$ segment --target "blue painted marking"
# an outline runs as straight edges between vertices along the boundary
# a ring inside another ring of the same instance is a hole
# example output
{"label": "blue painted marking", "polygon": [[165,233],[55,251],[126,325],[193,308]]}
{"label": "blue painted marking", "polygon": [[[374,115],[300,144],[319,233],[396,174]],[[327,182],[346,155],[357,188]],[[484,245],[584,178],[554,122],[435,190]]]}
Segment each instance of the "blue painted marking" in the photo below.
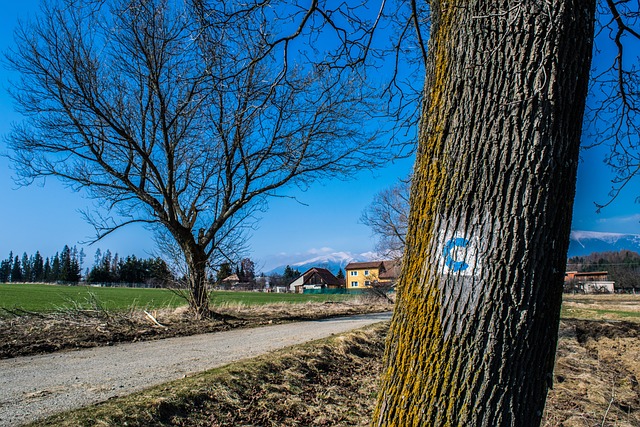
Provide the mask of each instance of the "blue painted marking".
{"label": "blue painted marking", "polygon": [[450,240],[445,243],[443,255],[445,259],[445,265],[454,272],[465,271],[469,266],[466,262],[457,260],[452,257],[451,252],[457,247],[467,247],[470,242],[466,239],[458,237]]}

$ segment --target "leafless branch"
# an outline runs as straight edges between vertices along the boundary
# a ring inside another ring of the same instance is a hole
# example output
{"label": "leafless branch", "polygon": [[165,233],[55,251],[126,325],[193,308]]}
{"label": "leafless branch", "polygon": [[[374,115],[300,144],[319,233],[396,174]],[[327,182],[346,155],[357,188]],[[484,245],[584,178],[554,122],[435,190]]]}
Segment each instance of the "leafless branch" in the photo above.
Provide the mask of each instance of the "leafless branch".
{"label": "leafless branch", "polygon": [[[132,223],[144,223],[156,230],[183,254],[192,288],[197,288],[195,299],[205,301],[206,268],[218,261],[236,258],[244,244],[242,237],[268,199],[285,186],[307,186],[319,179],[350,176],[372,158],[394,158],[401,127],[415,123],[423,84],[410,67],[403,69],[397,60],[390,83],[379,78],[376,71],[385,69],[384,58],[393,55],[414,58],[406,64],[419,64],[427,55],[421,30],[428,16],[426,7],[384,0],[372,8],[369,2],[312,2],[304,7],[295,2],[252,0],[244,3],[192,0],[184,4],[159,0],[116,0],[112,2],[59,0],[45,3],[40,16],[16,29],[16,48],[7,54],[7,62],[21,77],[10,90],[25,121],[15,126],[8,139],[20,183],[25,184],[53,175],[101,203],[95,214],[86,216],[96,227],[96,240]],[[402,139],[411,146],[413,136]],[[390,33],[392,42],[383,39]]]}
{"label": "leafless branch", "polygon": [[[586,150],[600,144],[609,146],[609,152],[604,161],[616,172],[609,198],[605,203],[595,203],[598,211],[610,205],[636,176],[640,170],[640,93],[637,88],[640,87],[640,73],[635,52],[640,45],[640,26],[638,20],[640,13],[637,3],[626,0],[617,1],[609,0],[600,5],[599,29],[596,34],[596,41],[601,59],[593,73],[591,93],[591,105],[587,130],[594,142],[585,146]],[[606,52],[613,52],[610,56]]]}
{"label": "leafless branch", "polygon": [[393,186],[385,189],[376,194],[373,201],[363,212],[360,221],[371,229],[372,233],[377,239],[376,249],[382,255],[386,257],[401,258],[406,242],[406,236],[408,223],[409,207],[409,198],[411,182],[411,177],[402,180]]}

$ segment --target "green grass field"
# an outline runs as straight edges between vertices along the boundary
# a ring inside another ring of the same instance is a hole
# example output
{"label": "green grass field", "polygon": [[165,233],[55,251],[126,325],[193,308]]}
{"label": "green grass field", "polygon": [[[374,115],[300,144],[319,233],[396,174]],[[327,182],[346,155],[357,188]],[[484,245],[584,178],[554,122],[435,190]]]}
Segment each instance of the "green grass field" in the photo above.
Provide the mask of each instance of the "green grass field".
{"label": "green grass field", "polygon": [[[32,312],[48,312],[76,308],[91,309],[96,301],[107,310],[127,310],[131,308],[155,309],[185,305],[186,301],[170,290],[162,289],[116,288],[105,288],[81,286],[68,286],[37,284],[0,284],[0,308],[13,309],[17,308]],[[310,301],[317,302],[343,300],[350,297],[346,295],[319,295],[285,294],[250,292],[215,291],[211,295],[211,300],[214,305],[227,304],[236,304],[255,305],[280,302],[287,303],[302,303]]]}
{"label": "green grass field", "polygon": [[561,316],[566,319],[600,320],[619,321],[617,320],[636,321],[640,321],[640,296],[629,294],[576,295],[565,294],[563,298],[563,303]]}

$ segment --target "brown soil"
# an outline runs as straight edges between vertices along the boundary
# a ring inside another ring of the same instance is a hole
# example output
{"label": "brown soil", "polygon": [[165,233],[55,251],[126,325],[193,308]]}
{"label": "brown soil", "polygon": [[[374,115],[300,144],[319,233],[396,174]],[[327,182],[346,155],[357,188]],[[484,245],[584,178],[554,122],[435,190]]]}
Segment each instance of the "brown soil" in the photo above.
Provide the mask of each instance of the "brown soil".
{"label": "brown soil", "polygon": [[[270,304],[262,306],[223,306],[216,309],[217,316],[212,319],[196,320],[183,309],[156,311],[147,314],[141,311],[122,313],[116,313],[98,310],[77,310],[45,315],[32,313],[6,313],[0,320],[0,359],[53,352],[62,350],[111,345],[122,342],[132,342],[190,335],[271,324],[386,311],[392,310],[392,306],[383,302],[365,300],[344,302],[293,304]],[[153,322],[154,318],[160,325]]]}

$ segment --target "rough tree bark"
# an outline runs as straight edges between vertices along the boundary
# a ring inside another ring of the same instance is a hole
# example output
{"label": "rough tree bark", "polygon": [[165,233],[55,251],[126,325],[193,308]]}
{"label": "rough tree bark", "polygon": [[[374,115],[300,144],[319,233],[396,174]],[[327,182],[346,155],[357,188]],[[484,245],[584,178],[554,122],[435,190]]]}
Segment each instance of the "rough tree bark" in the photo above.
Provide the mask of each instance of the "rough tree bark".
{"label": "rough tree bark", "polygon": [[397,304],[387,345],[386,364],[373,426],[536,426],[540,423],[548,389],[551,385],[581,132],[591,57],[595,0],[542,1],[530,0],[489,2],[475,1],[432,1],[432,23],[418,154],[414,173],[408,239]]}

